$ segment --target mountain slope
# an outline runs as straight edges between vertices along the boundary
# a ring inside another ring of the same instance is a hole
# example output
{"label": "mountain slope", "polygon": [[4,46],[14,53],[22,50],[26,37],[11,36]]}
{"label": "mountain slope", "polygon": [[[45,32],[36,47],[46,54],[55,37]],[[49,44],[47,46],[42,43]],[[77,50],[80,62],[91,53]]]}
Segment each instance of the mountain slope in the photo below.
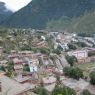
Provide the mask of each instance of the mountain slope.
{"label": "mountain slope", "polygon": [[59,20],[54,20],[50,21],[47,25],[47,29],[49,30],[56,31],[60,30],[58,31],[63,30],[65,30],[69,32],[73,32],[71,31],[75,32],[79,32],[77,33],[82,32],[84,32],[95,33],[95,12],[88,12],[90,13],[85,13],[84,15],[77,18],[73,18],[71,19],[67,17],[58,19]]}
{"label": "mountain slope", "polygon": [[0,3],[0,23],[2,21],[6,18],[12,14],[12,11],[8,10],[5,6],[5,3],[1,2]]}
{"label": "mountain slope", "polygon": [[27,27],[37,28],[41,29],[46,27],[47,22],[51,21],[52,20],[56,20],[62,17],[66,17],[65,16],[72,18],[72,17],[76,17],[80,16],[84,14],[84,12],[89,11],[93,11],[95,8],[95,0],[32,0],[29,4],[11,16],[5,21],[3,22],[2,23],[3,26],[12,27],[20,27],[29,28]]}

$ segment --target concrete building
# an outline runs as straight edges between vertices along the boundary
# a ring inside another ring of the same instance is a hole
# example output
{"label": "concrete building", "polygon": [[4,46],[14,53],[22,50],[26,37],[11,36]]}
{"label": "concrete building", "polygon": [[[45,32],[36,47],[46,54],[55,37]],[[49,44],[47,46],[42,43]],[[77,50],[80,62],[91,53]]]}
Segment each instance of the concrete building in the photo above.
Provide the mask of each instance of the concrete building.
{"label": "concrete building", "polygon": [[80,50],[72,51],[68,52],[68,55],[71,56],[75,56],[77,59],[79,64],[80,63],[85,63],[90,61],[88,58],[88,52],[85,48],[85,50]]}

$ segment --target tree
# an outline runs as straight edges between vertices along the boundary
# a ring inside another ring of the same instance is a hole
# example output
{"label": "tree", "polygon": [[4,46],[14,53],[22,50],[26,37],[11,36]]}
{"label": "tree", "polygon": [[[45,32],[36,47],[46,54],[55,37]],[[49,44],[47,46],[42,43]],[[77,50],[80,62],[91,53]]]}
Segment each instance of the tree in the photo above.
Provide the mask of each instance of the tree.
{"label": "tree", "polygon": [[38,91],[38,95],[47,95],[47,93],[44,87],[44,85],[42,81],[41,80],[40,86]]}
{"label": "tree", "polygon": [[76,50],[77,49],[75,45],[69,43],[68,45],[69,49],[74,50]]}
{"label": "tree", "polygon": [[79,95],[93,95],[87,90],[83,90],[81,94]]}
{"label": "tree", "polygon": [[53,52],[54,53],[58,54],[57,55],[61,54],[61,50],[57,48],[58,49],[54,49]]}
{"label": "tree", "polygon": [[47,95],[47,93],[45,89],[43,88],[45,87],[41,87],[40,86],[38,95]]}
{"label": "tree", "polygon": [[56,76],[57,85],[60,85],[61,83],[60,77],[57,73],[56,75],[55,78]]}
{"label": "tree", "polygon": [[95,85],[95,71],[92,71],[90,74],[90,83],[93,85]]}
{"label": "tree", "polygon": [[73,66],[76,61],[77,63],[77,58],[74,56],[70,56],[68,55],[65,57],[67,61],[70,65],[71,66]]}
{"label": "tree", "polygon": [[0,66],[0,70],[5,72],[6,71],[4,66]]}
{"label": "tree", "polygon": [[56,85],[54,91],[53,89],[52,95],[76,95],[75,91],[74,90],[70,88],[65,86],[63,87]]}
{"label": "tree", "polygon": [[21,51],[27,50],[31,51],[32,49],[30,45],[26,45],[20,49],[23,50]]}
{"label": "tree", "polygon": [[28,64],[27,64],[23,66],[23,70],[26,71],[30,72],[30,69]]}
{"label": "tree", "polygon": [[47,48],[41,48],[39,49],[42,54],[46,54],[49,55],[50,54],[50,50]]}
{"label": "tree", "polygon": [[61,86],[57,85],[56,85],[52,93],[52,95],[63,95],[63,90]]}
{"label": "tree", "polygon": [[76,67],[73,67],[70,72],[70,77],[78,80],[81,78],[83,78],[83,74],[82,70]]}
{"label": "tree", "polygon": [[66,67],[63,69],[63,73],[67,76],[71,78],[73,78],[78,80],[80,80],[78,79],[83,77],[83,73],[82,70],[76,67]]}
{"label": "tree", "polygon": [[59,44],[57,48],[61,51],[63,51],[63,49]]}
{"label": "tree", "polygon": [[76,95],[76,92],[72,89],[68,87],[64,86],[63,89],[63,95]]}
{"label": "tree", "polygon": [[8,62],[7,65],[7,74],[10,78],[13,74],[13,72],[14,66],[12,62]]}
{"label": "tree", "polygon": [[64,75],[69,76],[70,76],[71,67],[64,67],[63,71]]}
{"label": "tree", "polygon": [[76,44],[80,47],[87,47],[87,44],[83,42],[77,42]]}

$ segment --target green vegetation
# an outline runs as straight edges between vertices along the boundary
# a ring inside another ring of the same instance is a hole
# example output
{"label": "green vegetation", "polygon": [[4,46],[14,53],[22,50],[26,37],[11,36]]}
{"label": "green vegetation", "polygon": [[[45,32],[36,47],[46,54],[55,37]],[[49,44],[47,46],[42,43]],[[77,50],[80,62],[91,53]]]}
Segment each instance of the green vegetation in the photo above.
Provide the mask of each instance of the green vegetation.
{"label": "green vegetation", "polygon": [[79,31],[78,36],[85,37],[93,37],[93,34],[89,32],[80,32]]}
{"label": "green vegetation", "polygon": [[13,75],[13,71],[14,67],[12,62],[8,62],[7,65],[7,73],[8,77],[12,77]]}
{"label": "green vegetation", "polygon": [[78,47],[83,47],[81,48],[87,47],[87,44],[83,42],[78,42],[76,43]]}
{"label": "green vegetation", "polygon": [[46,54],[49,55],[50,54],[50,50],[47,48],[40,48],[39,50],[42,54]]}
{"label": "green vegetation", "polygon": [[28,64],[27,64],[23,66],[23,70],[26,71],[30,72],[30,69]]}
{"label": "green vegetation", "polygon": [[70,43],[69,42],[68,46],[70,50],[76,50],[77,48],[74,44]]}
{"label": "green vegetation", "polygon": [[44,87],[40,87],[38,95],[48,95],[46,92],[45,88]]}
{"label": "green vegetation", "polygon": [[93,85],[95,85],[95,71],[92,71],[89,76],[90,76],[90,83]]}
{"label": "green vegetation", "polygon": [[30,45],[25,45],[25,46],[21,48],[21,51],[27,50],[31,51],[32,49]]}
{"label": "green vegetation", "polygon": [[52,95],[76,95],[75,91],[72,89],[68,87],[64,87],[66,86],[62,87],[58,85],[56,85],[54,91],[53,89]]}
{"label": "green vegetation", "polygon": [[[95,21],[95,15],[87,14],[86,12],[92,11],[91,12],[95,9],[95,1],[93,0],[89,0],[85,1],[81,0],[82,1],[70,0],[54,0],[56,1],[48,0],[32,0],[29,4],[14,14],[9,17],[9,18],[4,21],[3,21],[1,25],[3,26],[23,28],[30,28],[32,27],[34,29],[45,29],[47,25],[48,29],[49,29],[57,31],[62,30],[68,30],[72,32],[72,31],[77,32],[75,31],[82,32],[94,32],[95,28],[94,29]],[[85,16],[82,15],[85,14]],[[49,23],[48,25],[46,24]]]}
{"label": "green vegetation", "polygon": [[58,55],[61,54],[61,50],[57,48],[58,49],[55,49],[51,52],[58,54]]}
{"label": "green vegetation", "polygon": [[74,63],[78,61],[77,60],[75,56],[70,56],[68,55],[65,57],[67,61],[70,65],[70,66],[74,66]]}
{"label": "green vegetation", "polygon": [[71,78],[73,78],[79,80],[81,78],[83,78],[83,71],[80,69],[76,67],[66,67],[63,69],[63,73],[67,76]]}
{"label": "green vegetation", "polygon": [[4,66],[0,66],[0,70],[2,71],[6,71]]}
{"label": "green vegetation", "polygon": [[88,52],[88,56],[91,57],[91,56],[95,56],[95,51],[91,51],[93,52]]}
{"label": "green vegetation", "polygon": [[82,64],[77,64],[76,67],[81,68],[79,69],[83,70],[84,77],[85,76],[89,76],[90,72],[90,69],[94,67],[95,67],[95,63],[86,63]]}
{"label": "green vegetation", "polygon": [[34,89],[33,92],[37,94],[38,95],[48,95],[47,92],[44,87],[43,82],[41,82],[39,87]]}
{"label": "green vegetation", "polygon": [[83,90],[83,92],[79,95],[93,95],[87,90]]}
{"label": "green vegetation", "polygon": [[47,29],[54,31],[65,30],[67,30],[69,32],[77,32],[79,36],[84,36],[82,37],[88,36],[89,37],[93,36],[93,35],[95,32],[95,26],[94,28],[95,22],[95,12],[87,12],[89,13],[84,13],[84,15],[79,17],[73,18],[72,19],[68,18],[69,17],[62,19],[63,18],[59,18],[59,20],[53,20],[47,24]]}

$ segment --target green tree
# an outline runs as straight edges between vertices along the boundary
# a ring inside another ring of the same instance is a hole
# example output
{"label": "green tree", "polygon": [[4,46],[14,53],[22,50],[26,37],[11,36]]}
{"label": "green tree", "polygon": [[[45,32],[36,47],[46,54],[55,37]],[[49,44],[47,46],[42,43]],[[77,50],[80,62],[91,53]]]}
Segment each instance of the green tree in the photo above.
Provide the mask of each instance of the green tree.
{"label": "green tree", "polygon": [[70,76],[71,68],[72,67],[64,67],[63,71],[64,75],[69,76]]}
{"label": "green tree", "polygon": [[87,47],[87,44],[83,42],[77,42],[76,44],[80,47]]}
{"label": "green tree", "polygon": [[41,87],[40,86],[38,95],[47,95],[47,93],[44,87]]}
{"label": "green tree", "polygon": [[7,65],[7,74],[10,78],[13,74],[13,72],[14,66],[12,62],[8,62]]}
{"label": "green tree", "polygon": [[92,71],[90,74],[90,83],[93,85],[95,85],[95,71]]}
{"label": "green tree", "polygon": [[63,87],[56,85],[54,91],[53,89],[52,95],[76,95],[75,91],[72,89],[68,87],[63,86],[65,87]]}
{"label": "green tree", "polygon": [[63,95],[63,90],[61,86],[57,85],[56,85],[52,93],[52,95]]}
{"label": "green tree", "polygon": [[50,54],[50,50],[47,48],[41,48],[39,49],[41,53],[49,55]]}
{"label": "green tree", "polygon": [[30,69],[28,64],[27,64],[23,66],[23,70],[26,71],[30,72]]}
{"label": "green tree", "polygon": [[40,86],[38,90],[38,95],[47,95],[47,91],[45,90],[43,82],[41,80]]}
{"label": "green tree", "polygon": [[70,56],[68,55],[65,57],[67,61],[70,65],[71,66],[73,66],[76,61],[77,63],[77,58],[74,56]]}
{"label": "green tree", "polygon": [[87,90],[83,90],[81,94],[82,95],[93,95]]}
{"label": "green tree", "polygon": [[4,66],[0,66],[0,70],[5,72],[6,71]]}
{"label": "green tree", "polygon": [[76,95],[76,92],[72,89],[68,87],[64,86],[63,89],[63,95]]}
{"label": "green tree", "polygon": [[61,54],[61,50],[57,48],[58,49],[54,49],[53,52],[54,53],[58,54],[57,55]]}
{"label": "green tree", "polygon": [[27,50],[31,51],[32,49],[30,45],[26,45],[20,49],[23,50],[21,51]]}
{"label": "green tree", "polygon": [[82,70],[76,67],[73,67],[70,72],[70,77],[75,79],[80,80],[78,79],[83,77],[83,73]]}
{"label": "green tree", "polygon": [[80,80],[78,79],[83,77],[83,71],[80,69],[76,67],[66,67],[63,69],[63,73],[67,76],[71,78],[73,78],[78,80]]}
{"label": "green tree", "polygon": [[63,49],[59,44],[58,49],[61,51],[63,51]]}
{"label": "green tree", "polygon": [[74,50],[78,49],[76,47],[76,46],[70,43],[68,45],[69,49]]}
{"label": "green tree", "polygon": [[56,76],[57,85],[60,85],[61,84],[60,75],[56,74],[55,78]]}

